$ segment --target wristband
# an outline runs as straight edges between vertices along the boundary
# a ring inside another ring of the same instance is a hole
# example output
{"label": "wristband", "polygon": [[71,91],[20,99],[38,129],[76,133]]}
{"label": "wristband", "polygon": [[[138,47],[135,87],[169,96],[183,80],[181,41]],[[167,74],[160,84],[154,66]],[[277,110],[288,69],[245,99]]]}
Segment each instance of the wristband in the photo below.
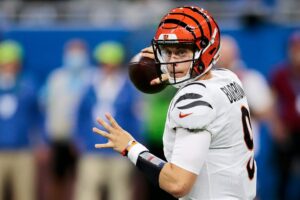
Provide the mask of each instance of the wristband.
{"label": "wristband", "polygon": [[149,151],[146,147],[141,144],[136,142],[136,144],[132,146],[131,146],[130,150],[129,150],[127,155],[131,162],[135,165],[136,165],[139,155],[143,152],[147,151],[147,152]]}
{"label": "wristband", "polygon": [[126,156],[127,156],[128,152],[131,148],[133,146],[138,143],[134,140],[130,140],[125,148],[121,153],[121,155]]}

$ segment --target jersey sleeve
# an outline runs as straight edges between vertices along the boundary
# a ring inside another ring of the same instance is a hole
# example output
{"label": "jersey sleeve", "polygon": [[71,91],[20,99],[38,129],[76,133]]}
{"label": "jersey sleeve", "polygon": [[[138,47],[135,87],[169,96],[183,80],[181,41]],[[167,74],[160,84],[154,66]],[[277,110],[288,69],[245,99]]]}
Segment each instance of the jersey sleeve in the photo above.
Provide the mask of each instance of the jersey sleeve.
{"label": "jersey sleeve", "polygon": [[210,144],[211,138],[211,134],[207,131],[201,131],[196,134],[188,131],[187,129],[180,128],[177,130],[176,137],[173,152],[171,159],[171,163],[197,175],[199,175],[200,172],[205,160],[206,160]]}
{"label": "jersey sleeve", "polygon": [[174,128],[179,127],[197,131],[198,130],[202,130],[206,129],[209,124],[216,118],[216,109],[214,104],[213,99],[210,94],[208,89],[206,87],[197,85],[192,85],[185,88],[178,92],[174,99],[169,111],[171,119],[176,123]]}

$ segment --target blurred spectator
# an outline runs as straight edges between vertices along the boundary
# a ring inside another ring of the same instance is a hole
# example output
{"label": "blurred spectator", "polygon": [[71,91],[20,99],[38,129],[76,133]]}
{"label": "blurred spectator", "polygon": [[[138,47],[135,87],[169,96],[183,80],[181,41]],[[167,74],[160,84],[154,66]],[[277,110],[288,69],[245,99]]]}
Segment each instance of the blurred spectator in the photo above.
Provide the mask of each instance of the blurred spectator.
{"label": "blurred spectator", "polygon": [[[291,35],[288,44],[288,59],[283,63],[279,65],[273,73],[271,83],[276,99],[276,103],[279,115],[280,118],[284,125],[283,130],[286,131],[277,130],[275,135],[277,151],[276,157],[277,157],[278,170],[279,174],[278,197],[279,200],[290,199],[300,199],[299,188],[299,182],[294,184],[298,192],[298,196],[290,197],[291,193],[288,189],[292,179],[295,179],[296,172],[300,172],[300,120],[300,32],[296,32]],[[299,179],[299,173],[298,175],[298,181]]]}
{"label": "blurred spectator", "polygon": [[94,51],[94,55],[99,65],[99,67],[92,78],[92,83],[88,91],[85,95],[80,108],[78,123],[78,137],[77,139],[82,150],[82,155],[79,163],[78,176],[75,199],[79,200],[83,200],[87,199],[92,200],[101,199],[105,197],[112,200],[127,200],[131,199],[132,185],[129,180],[133,167],[127,159],[121,157],[114,152],[108,149],[97,150],[94,146],[95,141],[101,142],[105,142],[105,138],[101,139],[91,132],[91,128],[97,125],[96,119],[100,116],[103,117],[105,112],[110,112],[120,123],[127,130],[133,133],[135,138],[140,138],[141,128],[141,124],[138,116],[142,111],[139,109],[140,101],[139,93],[134,88],[127,77],[127,73],[122,65],[124,58],[124,50],[122,45],[116,42],[108,41],[98,45]]}
{"label": "blurred spectator", "polygon": [[50,186],[47,193],[47,198],[57,200],[62,199],[64,200],[71,199],[71,193],[72,189],[70,186],[75,173],[75,166],[77,158],[76,148],[73,143],[73,140],[77,117],[79,104],[87,88],[92,73],[89,62],[88,50],[85,42],[78,39],[73,39],[66,43],[63,58],[63,66],[55,70],[50,74],[43,93],[42,99],[42,103],[45,107],[45,113],[46,117],[45,121],[46,125],[46,130],[51,147],[50,176]]}
{"label": "blurred spectator", "polygon": [[272,119],[273,98],[272,95],[271,90],[266,80],[262,74],[255,70],[246,67],[245,63],[241,60],[240,55],[240,51],[238,45],[236,41],[233,37],[229,36],[223,36],[221,40],[221,51],[220,55],[222,55],[219,60],[217,66],[229,69],[236,73],[242,82],[248,101],[251,113],[251,122],[253,135],[254,139],[255,149],[255,155],[258,156],[260,148],[259,131],[260,133],[260,125],[263,121],[267,121],[270,123]]}
{"label": "blurred spectator", "polygon": [[[21,72],[22,67],[23,53],[22,47],[16,42],[11,40],[7,40],[0,43],[0,131],[1,129],[0,138],[0,199],[7,199],[12,196],[17,200],[35,200],[35,163],[33,153],[33,134],[36,133],[38,125],[38,108],[35,88],[30,80],[26,78]],[[12,193],[7,194],[5,188],[11,188]]]}

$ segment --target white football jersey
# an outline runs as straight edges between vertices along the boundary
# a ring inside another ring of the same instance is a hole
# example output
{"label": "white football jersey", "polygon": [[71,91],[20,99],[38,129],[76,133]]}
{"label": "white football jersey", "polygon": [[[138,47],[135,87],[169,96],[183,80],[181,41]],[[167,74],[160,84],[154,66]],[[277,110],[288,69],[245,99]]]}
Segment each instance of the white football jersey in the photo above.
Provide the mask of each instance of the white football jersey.
{"label": "white football jersey", "polygon": [[[200,80],[187,84],[178,91],[172,100],[169,107],[163,138],[165,156],[169,162],[198,175],[197,179],[190,193],[181,199],[187,200],[198,200],[254,199],[256,192],[256,166],[254,158],[254,149],[250,118],[249,109],[246,97],[240,81],[235,74],[228,70],[222,69],[212,69],[212,78],[205,80]],[[201,142],[197,141],[197,134],[205,134],[210,135],[210,139],[207,143],[207,152],[204,156]],[[181,130],[185,130],[186,134],[182,134]]]}

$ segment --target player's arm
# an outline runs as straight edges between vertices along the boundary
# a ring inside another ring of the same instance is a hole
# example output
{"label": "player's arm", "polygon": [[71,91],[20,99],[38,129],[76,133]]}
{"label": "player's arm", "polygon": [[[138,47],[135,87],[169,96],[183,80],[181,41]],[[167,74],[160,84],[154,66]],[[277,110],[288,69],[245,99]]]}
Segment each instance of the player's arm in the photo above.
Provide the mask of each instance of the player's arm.
{"label": "player's arm", "polygon": [[160,173],[159,178],[159,182],[160,188],[161,188],[171,194],[175,197],[177,198],[182,197],[189,193],[194,184],[197,177],[197,175],[180,167],[179,167],[174,164],[170,163],[166,163]]}
{"label": "player's arm", "polygon": [[191,189],[201,168],[208,150],[210,139],[210,133],[199,134],[191,133],[184,129],[180,130],[176,135],[176,139],[174,151],[171,163],[167,163],[154,155],[150,153],[148,149],[134,140],[131,135],[120,127],[110,114],[106,114],[106,118],[109,120],[110,124],[106,123],[102,119],[98,119],[98,121],[108,132],[94,128],[93,131],[107,138],[109,143],[103,144],[95,144],[96,148],[112,148],[116,151],[125,155],[150,179],[150,181],[175,197],[181,197],[187,194]]}
{"label": "player's arm", "polygon": [[170,194],[177,198],[181,197],[185,195],[189,192],[193,185],[196,179],[197,175],[176,165],[172,163],[169,163],[161,159],[150,153],[148,149],[141,144],[135,143],[133,147],[129,150],[128,154],[128,158],[134,163],[139,170],[143,172],[148,179],[155,185],[158,186]]}
{"label": "player's arm", "polygon": [[165,165],[160,174],[159,182],[161,188],[167,191],[177,197],[185,196],[191,190],[207,156],[211,139],[211,134],[206,131],[192,132],[189,130],[181,128],[177,128],[175,142],[172,155],[170,162]]}

